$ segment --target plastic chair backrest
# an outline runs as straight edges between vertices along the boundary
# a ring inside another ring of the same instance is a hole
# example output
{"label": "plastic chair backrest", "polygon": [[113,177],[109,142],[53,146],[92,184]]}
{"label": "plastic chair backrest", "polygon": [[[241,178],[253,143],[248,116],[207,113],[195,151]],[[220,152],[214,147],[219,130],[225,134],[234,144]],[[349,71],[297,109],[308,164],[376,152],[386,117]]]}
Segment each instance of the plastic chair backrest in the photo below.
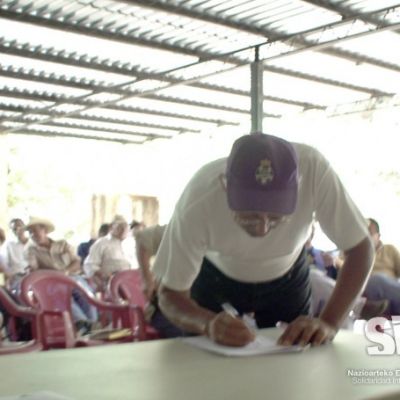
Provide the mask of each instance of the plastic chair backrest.
{"label": "plastic chair backrest", "polygon": [[24,278],[21,283],[21,296],[23,301],[27,304],[33,307],[37,307],[38,304],[41,310],[56,311],[66,311],[71,312],[71,302],[72,290],[75,286],[75,282],[61,272],[48,270],[39,270],[31,273]]}
{"label": "plastic chair backrest", "polygon": [[109,284],[109,288],[111,296],[114,302],[118,302],[120,299],[127,301],[131,305],[136,305],[144,309],[148,302],[143,293],[142,288],[142,281],[141,274],[140,270],[124,270],[118,272],[114,275],[112,277]]}
{"label": "plastic chair backrest", "polygon": [[[81,342],[76,337],[76,332],[72,322],[71,302],[73,289],[79,290],[84,297],[90,304],[95,306],[101,312],[107,312],[111,314],[111,322],[113,328],[127,328],[132,329],[133,334],[130,340],[141,340],[144,336],[143,329],[144,325],[142,316],[137,307],[103,302],[96,299],[93,294],[88,291],[76,281],[60,272],[51,270],[39,270],[33,272],[25,277],[21,283],[21,296],[23,301],[32,306],[38,309],[40,317],[40,326],[42,334],[44,346],[46,348],[79,346]],[[99,340],[96,344],[100,344]]]}
{"label": "plastic chair backrest", "polygon": [[62,273],[63,272],[48,270],[39,270],[31,273],[24,278],[21,283],[21,297],[24,302],[32,307],[37,308],[40,313],[40,327],[42,334],[45,348],[54,347],[66,347],[71,341],[71,336],[75,336],[74,328],[70,321],[72,317],[71,307],[72,291],[77,285],[73,280]]}

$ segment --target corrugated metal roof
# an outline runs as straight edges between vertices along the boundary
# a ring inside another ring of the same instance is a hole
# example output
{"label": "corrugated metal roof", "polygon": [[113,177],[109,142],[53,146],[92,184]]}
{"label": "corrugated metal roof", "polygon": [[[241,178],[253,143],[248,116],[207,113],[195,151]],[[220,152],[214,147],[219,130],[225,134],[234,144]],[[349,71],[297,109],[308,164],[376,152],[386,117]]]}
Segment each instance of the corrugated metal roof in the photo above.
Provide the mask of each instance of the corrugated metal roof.
{"label": "corrugated metal roof", "polygon": [[243,125],[250,120],[250,64],[254,59],[256,47],[264,65],[264,118],[284,118],[294,112],[340,109],[345,104],[347,109],[360,109],[362,104],[393,105],[400,91],[400,46],[400,2],[388,0],[148,0],[113,1],[109,0],[2,0],[0,4],[0,129],[5,132],[84,137],[139,143],[156,138],[169,138],[181,133],[207,131],[221,125]]}

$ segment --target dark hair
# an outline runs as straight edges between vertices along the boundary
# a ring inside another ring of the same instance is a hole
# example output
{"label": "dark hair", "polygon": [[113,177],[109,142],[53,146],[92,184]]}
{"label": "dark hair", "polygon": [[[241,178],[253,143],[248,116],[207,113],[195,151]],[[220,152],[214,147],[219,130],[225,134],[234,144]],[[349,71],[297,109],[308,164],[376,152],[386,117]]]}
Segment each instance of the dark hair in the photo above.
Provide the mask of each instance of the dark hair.
{"label": "dark hair", "polygon": [[133,220],[130,225],[130,228],[131,230],[137,227],[142,225],[142,223],[135,220]]}
{"label": "dark hair", "polygon": [[10,229],[12,225],[13,224],[17,222],[21,222],[24,223],[21,218],[14,218],[9,221],[9,225]]}
{"label": "dark hair", "polygon": [[105,223],[101,225],[98,231],[98,236],[105,236],[109,233],[110,229],[110,224],[106,223]]}
{"label": "dark hair", "polygon": [[374,226],[377,233],[380,233],[380,228],[378,222],[374,219],[372,218],[368,218],[370,224],[372,224]]}

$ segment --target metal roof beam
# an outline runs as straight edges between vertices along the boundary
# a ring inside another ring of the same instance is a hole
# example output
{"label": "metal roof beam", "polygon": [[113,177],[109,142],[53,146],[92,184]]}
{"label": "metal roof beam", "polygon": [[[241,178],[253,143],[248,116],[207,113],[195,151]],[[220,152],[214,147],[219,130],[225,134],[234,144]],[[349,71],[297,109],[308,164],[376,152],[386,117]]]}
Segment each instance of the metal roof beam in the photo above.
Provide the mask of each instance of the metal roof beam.
{"label": "metal roof beam", "polygon": [[[249,91],[242,90],[233,88],[206,83],[198,82],[194,82],[187,86],[189,86],[201,89],[212,90],[219,92],[249,97],[250,95]],[[274,96],[264,95],[264,100],[302,107],[306,109],[325,109],[325,106],[313,103],[293,100]],[[189,104],[188,102],[193,103],[190,105],[202,106],[210,108],[219,107],[227,111],[235,111],[244,112],[243,110],[235,108],[229,108],[224,106],[214,105],[204,105],[204,103],[183,99],[175,99],[174,102],[181,102],[184,104]],[[70,103],[79,104],[79,101],[72,98],[70,100],[60,97],[57,98],[51,95],[43,94],[43,97],[39,99],[55,102],[61,100],[67,101]],[[13,97],[14,92],[17,98],[25,99],[37,100],[37,97],[24,97],[19,91],[3,90],[4,96]],[[172,97],[163,95],[159,95],[148,94],[140,97],[158,100],[171,101]],[[169,79],[170,83],[181,82],[177,79],[173,79]],[[89,102],[81,102],[81,104],[86,106],[92,104]],[[276,115],[269,114],[265,116],[279,117]],[[103,107],[100,103],[97,107]],[[121,109],[119,110],[123,111],[126,109]]]}
{"label": "metal roof beam", "polygon": [[[292,35],[283,35],[279,32],[252,24],[235,21],[234,19],[228,19],[218,15],[213,14],[207,11],[196,10],[192,7],[181,4],[175,4],[161,0],[118,0],[131,5],[139,5],[146,8],[150,8],[203,21],[225,26],[246,32],[263,36],[269,39],[269,41],[283,41],[287,39],[291,36],[303,35],[312,31],[324,29],[324,25],[304,32],[298,32]],[[369,23],[378,24],[382,22],[381,18],[377,18],[373,15],[383,13],[397,7],[393,6],[387,7],[373,11],[369,11],[364,13],[355,13],[351,10],[336,3],[332,4],[329,0],[304,0],[304,2],[311,4],[315,6],[324,8],[330,11],[335,12],[341,15],[342,19],[339,23],[329,24],[332,26],[356,19],[362,20]]]}
{"label": "metal roof beam", "polygon": [[[191,7],[174,4],[171,2],[156,0],[118,0],[131,5],[137,5],[162,11],[191,18],[224,26],[254,34],[266,37],[268,37],[268,35],[264,29],[253,25],[242,23],[232,20],[207,12],[196,11]],[[276,32],[273,36],[277,36]]]}
{"label": "metal roof beam", "polygon": [[[59,78],[50,78],[33,74],[24,73],[23,71],[19,72],[7,71],[1,70],[1,64],[0,66],[0,76],[4,76],[27,81],[31,81],[56,85],[60,85],[64,87],[84,89],[92,91],[101,90],[108,93],[127,94],[131,94],[131,91],[122,89],[114,89],[110,87],[94,84],[76,81],[72,81]],[[245,114],[249,114],[249,110],[242,109],[235,107],[224,106],[217,104],[202,102],[162,95],[152,94],[154,95],[149,95],[141,96],[144,98],[168,102],[172,102],[205,108],[219,109],[225,111]],[[280,115],[272,114],[266,114],[265,117],[281,117]]]}
{"label": "metal roof beam", "polygon": [[[302,0],[303,2],[340,14],[344,18],[356,18],[362,21],[376,25],[380,25],[384,21],[380,18],[375,16],[376,10],[373,14],[369,13],[361,14],[347,6],[344,6],[343,3],[334,2],[327,0]],[[381,11],[382,14],[385,11]]]}
{"label": "metal roof beam", "polygon": [[57,74],[47,74],[43,72],[36,72],[38,70],[30,69],[3,67],[0,63],[0,76],[5,77],[35,82],[44,83],[70,88],[74,88],[93,91],[95,89],[113,93],[118,93],[118,90],[103,84],[102,82],[94,80],[90,80],[78,78],[68,79],[65,75]]}
{"label": "metal roof beam", "polygon": [[39,129],[30,128],[26,128],[23,132],[16,131],[12,134],[20,134],[25,135],[40,136],[53,138],[60,137],[71,138],[88,139],[102,141],[117,142],[123,144],[141,144],[144,142],[134,141],[135,140],[119,139],[118,137],[114,138],[106,138],[99,136],[89,136],[74,134],[67,134],[63,132],[58,131],[48,132],[43,131]]}
{"label": "metal roof beam", "polygon": [[[83,34],[93,37],[98,37],[99,31],[102,38],[119,41],[119,36],[112,32],[105,32],[95,29],[41,17],[28,14],[24,14],[8,10],[0,9],[0,17],[29,23],[41,26],[53,28],[70,32]],[[270,39],[263,44],[289,41],[303,47],[299,51],[304,51],[308,50],[307,44],[312,47],[314,43],[305,39],[304,36],[312,33],[323,32],[328,29],[337,27],[344,24],[358,19],[359,15],[354,15],[350,18],[346,18],[341,21],[288,35],[283,35],[280,33],[264,28],[262,30],[262,35]],[[198,57],[203,60],[212,59],[228,60],[230,58],[229,62],[236,62],[230,57],[234,52],[227,54],[214,54],[196,49],[188,49],[187,47],[154,40],[134,37],[130,36],[124,37],[124,42],[131,44],[138,44],[194,56]],[[180,9],[183,13],[187,13],[181,7],[156,0],[127,0],[128,3],[142,5],[148,7],[157,8],[161,7],[165,11],[176,9],[175,13],[180,15]],[[343,51],[343,58],[350,59],[353,61],[365,62],[385,68],[393,69],[393,65],[389,63],[385,63],[373,58],[365,58],[361,61],[358,54]],[[193,10],[187,10],[193,18],[207,21],[209,17],[214,19],[214,17],[204,13],[198,12],[193,13]],[[392,6],[371,12],[359,14],[363,16],[378,14],[398,8]],[[253,33],[254,26],[239,24],[242,31]],[[231,22],[217,16],[218,22],[214,22],[228,27]],[[342,49],[336,49],[334,56],[341,56]],[[262,45],[258,43],[251,47]],[[327,50],[315,50],[320,51],[327,52]],[[330,42],[331,47],[335,42]],[[243,64],[243,60],[237,60]],[[238,49],[237,51],[245,49]]]}
{"label": "metal roof beam", "polygon": [[[175,126],[164,125],[140,122],[132,120],[118,119],[99,116],[92,116],[79,114],[77,113],[75,117],[67,117],[72,118],[83,119],[86,121],[113,123],[121,125],[132,126],[139,126],[149,128],[172,130],[176,131],[180,133],[184,132],[188,132],[199,133],[201,130],[190,128]],[[17,116],[13,118],[8,120],[19,122],[26,122],[26,119],[28,119],[30,114],[37,114],[55,118],[62,118],[64,113],[58,113],[55,111],[51,112],[44,110],[23,106],[17,106],[5,105],[0,103],[0,110],[15,112],[21,113],[28,114],[23,116]]]}
{"label": "metal roof beam", "polygon": [[90,126],[90,122],[89,124],[69,122],[67,121],[59,121],[55,120],[55,121],[46,122],[45,124],[40,124],[40,120],[36,125],[49,126],[59,127],[66,128],[70,128],[95,131],[101,132],[105,134],[111,133],[128,135],[137,136],[148,138],[166,138],[168,139],[172,136],[166,135],[162,135],[150,133],[134,132],[125,130],[117,129],[110,129],[98,127]]}
{"label": "metal roof beam", "polygon": [[[94,90],[114,93],[125,94],[130,92],[121,88],[117,89],[94,80],[79,79],[79,78],[74,79],[68,78],[54,74],[45,74],[32,70],[28,71],[20,68],[17,70],[13,70],[9,68],[3,70],[0,63],[0,76],[43,83],[58,85],[62,86],[94,91]],[[371,94],[373,96],[393,95],[393,93],[387,92],[374,88],[356,85],[345,82],[327,78],[316,76],[306,73],[289,69],[266,64],[264,67],[264,71],[270,72],[302,79],[329,85]]]}
{"label": "metal roof beam", "polygon": [[[18,13],[0,8],[0,18],[23,22],[68,32],[76,33],[100,39],[113,40],[121,43],[130,44],[134,43],[140,45],[149,46],[149,40],[139,37],[134,37],[104,30],[82,26],[64,21],[54,20],[35,15]],[[153,40],[151,43],[151,47],[162,50],[166,50],[174,52],[178,51],[183,54],[195,56],[197,52],[187,48]]]}
{"label": "metal roof beam", "polygon": [[[294,100],[283,98],[278,97],[274,96],[264,95],[263,98],[265,100],[287,104],[305,108],[306,109],[317,109],[321,110],[326,108],[326,106],[313,103]],[[203,89],[222,91],[227,93],[249,97],[251,92],[247,91],[233,88],[229,88],[224,86],[219,86],[211,84],[197,82],[199,83],[194,83],[189,86],[191,86]]]}
{"label": "metal roof beam", "polygon": [[[346,58],[352,61],[365,62],[384,68],[394,69],[394,70],[399,71],[399,67],[395,65],[388,63],[369,57],[362,56],[340,49],[320,49],[324,52],[334,56]],[[64,56],[68,61],[68,65],[83,66],[90,64],[90,68],[97,69],[103,71],[110,71],[110,65],[102,65],[101,63],[93,65],[84,55],[77,59],[69,59],[63,54],[54,55],[47,52],[41,56],[36,56],[40,59],[51,61],[59,62],[58,56]],[[116,73],[132,75],[132,73],[140,73],[136,68],[130,69],[120,66],[116,66],[112,68],[112,72]],[[367,90],[365,88],[350,85],[346,87],[348,88],[352,90],[358,90],[371,93],[373,95],[384,95],[385,93],[377,91],[373,89]],[[315,81],[328,84],[336,84],[336,81],[330,81],[320,77],[315,77]],[[18,55],[18,49],[3,49],[4,52]],[[236,58],[230,57],[230,62],[232,62],[244,64],[243,61]],[[302,40],[303,45],[306,47],[300,51],[307,50],[307,46],[309,42]],[[210,58],[215,57],[219,55],[207,53],[206,57]],[[337,82],[337,86],[345,87],[347,83]],[[195,51],[194,55],[201,57],[205,55]],[[308,76],[303,76],[304,79],[308,79]],[[301,34],[297,36],[301,39]],[[334,43],[330,42],[330,46]],[[180,51],[177,47],[176,51]],[[271,68],[266,67],[267,70]]]}
{"label": "metal roof beam", "polygon": [[327,114],[328,118],[343,115],[359,113],[363,113],[376,110],[387,108],[391,108],[400,107],[400,96],[395,96],[387,97],[383,96],[382,98],[375,98],[366,100],[362,100],[350,103],[340,104],[331,107],[327,110]]}
{"label": "metal roof beam", "polygon": [[[192,115],[173,113],[164,111],[144,109],[145,108],[120,105],[103,105],[99,104],[94,106],[117,111],[126,111],[142,113],[161,116],[181,119],[220,125],[238,125],[235,123],[221,119],[199,117]],[[83,101],[72,97],[63,97],[55,96],[50,94],[37,92],[19,91],[3,89],[0,89],[0,96],[16,98],[20,99],[42,101],[57,102],[61,100],[65,103],[84,106],[91,106],[91,103],[87,101]],[[57,106],[62,105],[60,102]]]}
{"label": "metal roof beam", "polygon": [[[281,54],[265,57],[266,60],[269,60],[285,56],[289,54],[295,54],[302,51],[310,49],[317,51],[320,51],[326,47],[330,46],[337,42],[345,40],[349,40],[350,38],[359,37],[365,34],[369,34],[372,32],[366,32],[362,34],[346,35],[343,37],[323,43],[317,43],[313,41],[312,45],[305,43],[304,48],[300,49],[296,49],[289,51],[285,52]],[[298,42],[298,41],[302,41],[300,35],[290,35],[291,40]],[[196,81],[207,76],[203,75],[193,79],[185,80],[185,82],[192,81]],[[399,25],[394,23],[392,26],[385,27],[385,29],[393,29]],[[70,56],[82,62],[81,57],[78,57],[74,54]],[[327,29],[332,27],[336,24],[331,24],[324,27]],[[121,100],[119,99],[106,102],[109,104]],[[189,66],[182,66],[173,71],[175,71],[179,69],[186,68]],[[123,65],[117,62],[116,64],[119,69]],[[135,95],[138,96],[145,94],[139,93]],[[50,48],[49,52],[51,53],[54,50]],[[311,31],[315,32],[315,29],[307,32]],[[132,97],[136,96],[132,93]],[[37,50],[36,48],[31,51]],[[65,52],[61,52],[62,55]],[[156,91],[161,89],[155,89]],[[92,105],[88,107],[94,107]],[[176,84],[183,83],[181,82]],[[212,73],[215,74],[216,72]]]}
{"label": "metal roof beam", "polygon": [[[134,71],[124,68],[119,68],[118,71],[113,67],[104,65],[96,64],[92,62],[82,60],[81,62],[69,59],[61,55],[53,55],[51,61],[67,65],[76,65],[82,68],[97,69],[106,72],[116,73],[126,75],[132,78],[133,75],[140,79],[145,79],[160,80],[171,83],[180,83],[204,89],[210,89],[222,92],[237,94],[249,97],[251,93],[248,91],[243,91],[205,83],[197,82],[186,83],[184,79],[180,79],[173,77],[170,75],[163,75],[156,73],[138,71]],[[45,59],[43,54],[39,54],[29,50],[26,48],[18,48],[10,46],[6,46],[0,42],[0,53],[5,51],[9,54],[32,58],[33,59]],[[296,101],[270,96],[264,96],[264,99],[309,108],[315,107],[320,109],[325,107],[320,105],[314,105],[311,103]],[[112,87],[108,87],[107,92],[113,91]],[[131,92],[132,96],[134,96],[135,92]]]}
{"label": "metal roof beam", "polygon": [[[175,97],[163,95],[147,95],[142,97],[145,98],[158,101],[163,101],[171,103],[183,104],[192,106],[206,108],[210,108],[230,112],[234,112],[236,113],[249,115],[249,110],[244,110],[240,108],[234,107],[229,107],[216,104],[208,104],[203,102],[186,99],[183,99]],[[281,117],[281,115],[271,114],[267,114],[265,113],[264,117]]]}
{"label": "metal roof beam", "polygon": [[290,76],[323,84],[342,88],[370,94],[372,96],[377,96],[392,95],[395,93],[386,92],[376,88],[362,86],[353,84],[346,82],[328,78],[317,76],[303,72],[292,70],[287,68],[279,67],[268,64],[264,64],[264,71]]}

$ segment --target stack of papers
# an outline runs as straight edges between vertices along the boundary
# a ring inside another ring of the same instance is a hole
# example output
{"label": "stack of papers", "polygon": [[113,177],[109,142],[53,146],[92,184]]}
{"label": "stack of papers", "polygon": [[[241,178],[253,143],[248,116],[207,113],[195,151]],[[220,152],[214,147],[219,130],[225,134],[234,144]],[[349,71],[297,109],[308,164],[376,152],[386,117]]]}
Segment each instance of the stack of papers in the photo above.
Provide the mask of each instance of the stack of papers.
{"label": "stack of papers", "polygon": [[254,341],[243,347],[235,347],[219,345],[208,338],[204,336],[200,336],[185,338],[184,337],[183,342],[198,348],[214,353],[226,356],[234,356],[238,357],[271,354],[282,353],[301,352],[310,346],[303,347],[298,345],[290,346],[285,346],[277,345],[275,340],[268,338],[264,336],[258,335]]}

